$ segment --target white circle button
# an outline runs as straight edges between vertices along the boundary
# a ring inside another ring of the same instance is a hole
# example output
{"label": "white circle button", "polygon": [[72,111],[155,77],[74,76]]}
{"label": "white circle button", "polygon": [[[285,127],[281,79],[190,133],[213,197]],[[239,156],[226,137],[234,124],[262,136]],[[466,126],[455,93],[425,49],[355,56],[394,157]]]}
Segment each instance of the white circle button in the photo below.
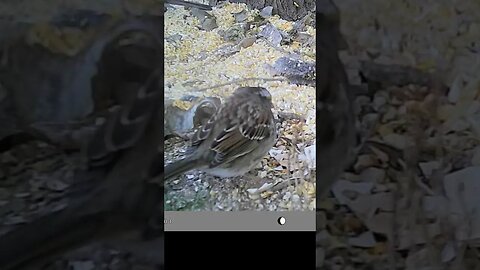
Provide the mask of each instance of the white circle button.
{"label": "white circle button", "polygon": [[286,223],[286,219],[283,217],[281,217],[277,220],[280,225],[284,225]]}

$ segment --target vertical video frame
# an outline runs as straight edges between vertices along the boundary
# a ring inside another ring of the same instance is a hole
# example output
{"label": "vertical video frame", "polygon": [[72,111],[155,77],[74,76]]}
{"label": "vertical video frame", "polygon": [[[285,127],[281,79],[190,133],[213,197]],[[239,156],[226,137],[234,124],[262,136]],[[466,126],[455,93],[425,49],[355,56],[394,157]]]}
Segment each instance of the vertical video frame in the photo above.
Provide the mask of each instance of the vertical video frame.
{"label": "vertical video frame", "polygon": [[180,3],[183,1],[166,1],[164,17],[164,42],[165,50],[164,67],[165,143],[164,147],[165,181],[164,205],[165,209],[165,230],[315,230],[316,186],[316,118],[315,65],[316,35],[314,2],[299,7],[280,9],[253,1],[238,4],[233,1],[197,1],[193,3]]}

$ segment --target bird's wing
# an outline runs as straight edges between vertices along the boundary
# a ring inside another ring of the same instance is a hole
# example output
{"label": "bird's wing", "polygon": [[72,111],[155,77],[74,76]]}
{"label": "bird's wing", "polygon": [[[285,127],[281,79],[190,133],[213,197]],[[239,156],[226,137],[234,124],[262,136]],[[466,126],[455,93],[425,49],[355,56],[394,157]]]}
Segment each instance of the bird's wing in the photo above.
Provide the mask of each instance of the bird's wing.
{"label": "bird's wing", "polygon": [[211,150],[215,152],[214,160],[210,164],[211,167],[217,166],[218,164],[231,162],[237,158],[245,155],[257,148],[261,141],[270,136],[270,118],[266,115],[261,113],[262,109],[256,104],[245,103],[238,105],[237,115],[223,114],[220,112],[218,117],[224,118],[227,125],[215,138],[211,146]]}

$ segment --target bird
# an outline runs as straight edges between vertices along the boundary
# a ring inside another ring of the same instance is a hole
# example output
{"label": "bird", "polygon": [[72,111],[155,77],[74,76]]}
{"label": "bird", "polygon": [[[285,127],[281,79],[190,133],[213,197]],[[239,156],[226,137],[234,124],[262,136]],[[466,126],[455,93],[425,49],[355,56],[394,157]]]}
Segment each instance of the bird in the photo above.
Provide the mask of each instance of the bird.
{"label": "bird", "polygon": [[198,169],[215,176],[223,178],[244,175],[260,162],[261,160],[275,144],[277,132],[272,111],[273,106],[271,93],[264,87],[239,87],[234,92],[211,118],[204,125],[200,127],[191,139],[191,145],[187,151],[187,157],[169,164],[164,168],[165,174],[165,180],[170,179],[193,169]]}
{"label": "bird", "polygon": [[[63,209],[53,212],[15,228],[0,237],[0,269],[8,270],[26,266],[36,265],[34,269],[40,269],[39,265],[49,258],[93,240],[115,238],[133,232],[139,233],[139,240],[146,240],[160,237],[163,230],[163,192],[162,184],[150,180],[163,172],[160,170],[149,172],[150,168],[163,143],[160,110],[162,97],[160,83],[162,75],[162,67],[160,61],[148,68],[142,67],[138,69],[147,74],[130,78],[114,73],[100,76],[98,80],[106,81],[115,80],[120,86],[122,80],[137,86],[117,109],[109,112],[106,122],[94,132],[82,149],[88,168],[76,172],[74,183],[69,189],[68,194],[69,204]],[[128,45],[128,50],[118,49],[119,55],[130,55],[124,59],[138,59],[135,54],[142,55],[146,52],[143,42],[137,46]],[[139,65],[127,60],[126,68],[134,69]]]}
{"label": "bird", "polygon": [[316,73],[317,109],[316,120],[320,125],[316,136],[317,148],[319,152],[317,163],[317,180],[316,191],[318,202],[327,195],[332,185],[340,176],[354,157],[354,149],[356,144],[357,134],[355,126],[355,121],[352,103],[353,98],[345,68],[338,54],[339,49],[343,47],[343,38],[340,31],[340,19],[338,9],[331,0],[317,1],[316,15],[318,36],[316,40],[317,44],[317,68]]}

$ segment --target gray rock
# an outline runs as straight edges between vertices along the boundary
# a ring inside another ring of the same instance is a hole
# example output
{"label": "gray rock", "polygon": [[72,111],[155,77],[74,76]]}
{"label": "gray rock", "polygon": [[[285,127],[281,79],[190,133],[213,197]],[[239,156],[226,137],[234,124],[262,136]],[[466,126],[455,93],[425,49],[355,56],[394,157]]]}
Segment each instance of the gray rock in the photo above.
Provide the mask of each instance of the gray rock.
{"label": "gray rock", "polygon": [[267,18],[271,16],[272,16],[273,7],[271,6],[267,6],[265,7],[261,10],[260,15],[265,18]]}
{"label": "gray rock", "polygon": [[259,34],[259,36],[261,36],[265,38],[275,46],[279,46],[283,38],[281,33],[276,27],[271,24],[267,24],[261,31]]}

